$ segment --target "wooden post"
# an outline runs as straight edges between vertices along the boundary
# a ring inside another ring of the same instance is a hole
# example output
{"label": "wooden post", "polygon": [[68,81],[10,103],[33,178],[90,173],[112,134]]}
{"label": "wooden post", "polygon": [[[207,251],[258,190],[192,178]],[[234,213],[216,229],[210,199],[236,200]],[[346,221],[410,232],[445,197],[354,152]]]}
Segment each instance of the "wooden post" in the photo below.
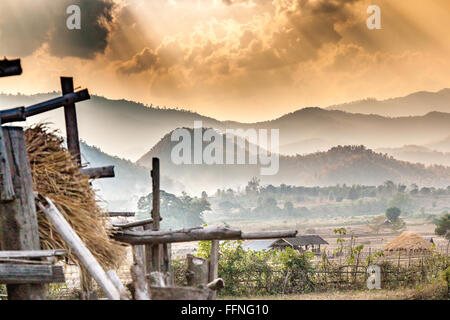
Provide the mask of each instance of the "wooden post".
{"label": "wooden post", "polygon": [[[150,226],[144,226],[144,230],[152,229],[154,231],[158,231],[160,228],[160,167],[159,158],[152,158],[152,169],[151,173],[152,181],[152,193],[153,197],[151,216],[152,214],[153,224]],[[146,269],[147,274],[153,271],[161,271],[161,256],[162,246],[158,244],[153,245],[146,245]]]}
{"label": "wooden post", "polygon": [[[40,250],[40,245],[36,212],[33,190],[32,178],[25,142],[23,129],[19,127],[3,127],[3,132],[5,148],[7,155],[9,167],[16,197],[13,201],[0,203],[0,250]],[[8,296],[9,300],[41,300],[46,299],[46,293],[47,289],[45,284],[16,284],[7,286]]]}
{"label": "wooden post", "polygon": [[[68,149],[71,154],[77,162],[80,167],[81,165],[81,154],[80,150],[78,129],[76,112],[75,103],[69,103],[64,106],[64,110],[66,127],[67,143]],[[69,77],[61,77],[61,86],[63,95],[75,92],[74,91],[73,78]]]}
{"label": "wooden post", "polygon": [[198,257],[188,254],[187,257],[187,273],[186,275],[188,286],[195,287],[199,287],[206,286],[209,282],[209,265],[208,261],[202,258]]}
{"label": "wooden post", "polygon": [[[219,241],[217,240],[212,240],[211,242],[211,246],[209,272],[209,282],[211,282],[217,279],[218,277],[218,270],[219,250]],[[215,300],[217,296],[217,295],[216,291],[213,291],[210,296],[210,300]]]}

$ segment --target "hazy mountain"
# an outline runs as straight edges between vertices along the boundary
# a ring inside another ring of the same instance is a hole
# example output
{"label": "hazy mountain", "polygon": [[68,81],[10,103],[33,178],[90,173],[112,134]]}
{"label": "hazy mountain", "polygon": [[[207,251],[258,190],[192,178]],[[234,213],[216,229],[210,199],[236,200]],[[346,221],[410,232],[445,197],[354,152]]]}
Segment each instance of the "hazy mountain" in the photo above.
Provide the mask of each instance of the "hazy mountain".
{"label": "hazy mountain", "polygon": [[433,111],[450,112],[450,89],[442,89],[441,91],[435,92],[420,91],[403,97],[394,98],[383,100],[369,99],[331,106],[326,109],[347,111],[352,113],[375,114],[393,117],[406,116],[423,115]]}
{"label": "hazy mountain", "polygon": [[397,159],[407,161],[414,163],[420,163],[428,165],[439,164],[443,165],[450,166],[450,153],[439,152],[423,146],[409,145],[404,147],[396,148],[384,148],[376,149],[375,152],[385,153]]}
{"label": "hazy mountain", "polygon": [[[160,138],[164,134],[178,127],[187,126],[192,127],[194,120],[200,120],[209,126],[215,127],[220,126],[219,122],[211,118],[205,117],[193,112],[171,109],[162,109],[124,100],[113,100],[97,96],[91,94],[91,99],[77,104],[77,114],[80,138],[92,145],[100,146],[105,152],[129,159],[135,160],[153,146]],[[17,106],[26,106],[40,102],[59,96],[58,91],[53,93],[32,95],[10,95],[0,94],[0,110]],[[52,122],[51,127],[60,129],[63,134],[65,134],[64,114],[62,109],[52,111],[32,117],[28,120],[27,124],[39,122]]]}
{"label": "hazy mountain", "polygon": [[[105,153],[96,147],[90,146],[83,142],[80,145],[82,156],[82,161],[84,166],[89,167],[96,167],[114,165],[115,174],[115,178],[108,178],[93,180],[92,183],[100,199],[107,201],[109,209],[118,211],[125,210],[134,211],[138,198],[151,192],[151,181],[149,169],[138,165],[130,161],[114,156]],[[181,193],[184,189],[181,184],[169,178],[165,175],[161,176],[161,187],[169,192]]]}
{"label": "hazy mountain", "polygon": [[[441,166],[427,166],[397,160],[387,155],[375,152],[362,146],[340,146],[332,148],[326,152],[320,152],[307,155],[285,156],[280,156],[279,173],[273,176],[260,176],[261,165],[208,165],[204,164],[190,165],[175,165],[172,160],[171,153],[173,149],[178,143],[171,141],[171,133],[168,134],[146,154],[138,160],[138,164],[150,167],[152,157],[159,157],[161,161],[161,171],[167,173],[171,178],[181,181],[192,192],[198,193],[205,189],[208,193],[218,188],[243,186],[254,176],[258,176],[263,183],[300,185],[311,186],[320,185],[351,184],[379,185],[388,180],[404,183],[416,183],[423,185],[445,186],[450,185],[450,168]],[[225,148],[218,151],[225,154],[229,151]],[[208,147],[209,143],[204,142],[202,148]]]}
{"label": "hazy mountain", "polygon": [[450,136],[449,136],[445,138],[445,139],[433,142],[426,145],[428,148],[439,151],[444,152],[450,152]]}
{"label": "hazy mountain", "polygon": [[[287,154],[302,154],[326,150],[335,145],[364,145],[370,148],[392,148],[410,144],[425,145],[433,141],[440,141],[450,136],[450,113],[431,112],[421,116],[412,116],[392,118],[377,115],[355,114],[342,111],[317,108],[305,108],[273,120],[253,123],[242,123],[230,121],[220,121],[187,111],[168,109],[162,109],[124,100],[112,100],[92,95],[91,100],[77,104],[77,108],[80,137],[89,144],[100,146],[105,152],[129,159],[136,160],[158,142],[161,136],[179,127],[193,127],[195,119],[202,121],[204,127],[213,127],[223,132],[226,129],[279,129],[281,152]],[[409,103],[413,101],[421,101],[425,105],[434,105],[440,110],[444,110],[444,103],[435,105],[434,101],[444,101],[450,90],[443,90],[437,93],[418,93],[402,98],[391,99],[399,105],[411,106],[411,112],[415,112],[417,103]],[[19,95],[0,95],[1,109],[21,105],[28,105],[57,96],[57,92],[29,96]],[[30,118],[28,123],[40,121],[50,121],[56,124],[52,127],[61,128],[64,134],[64,117],[62,109],[54,111]],[[360,105],[363,110],[365,103],[355,102],[347,105],[352,106]],[[364,112],[356,108],[357,112]]]}

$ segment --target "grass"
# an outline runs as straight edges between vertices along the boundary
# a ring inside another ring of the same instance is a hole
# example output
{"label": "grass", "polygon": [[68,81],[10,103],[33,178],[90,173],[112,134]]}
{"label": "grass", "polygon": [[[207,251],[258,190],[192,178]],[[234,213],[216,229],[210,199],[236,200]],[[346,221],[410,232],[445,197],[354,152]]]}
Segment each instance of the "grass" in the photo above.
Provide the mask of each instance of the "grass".
{"label": "grass", "polygon": [[437,300],[449,300],[449,296],[445,294],[445,288],[439,284],[433,284],[417,288],[401,288],[393,290],[362,290],[340,291],[331,291],[314,293],[282,295],[261,296],[241,297],[230,297],[232,296],[218,297],[222,300]]}

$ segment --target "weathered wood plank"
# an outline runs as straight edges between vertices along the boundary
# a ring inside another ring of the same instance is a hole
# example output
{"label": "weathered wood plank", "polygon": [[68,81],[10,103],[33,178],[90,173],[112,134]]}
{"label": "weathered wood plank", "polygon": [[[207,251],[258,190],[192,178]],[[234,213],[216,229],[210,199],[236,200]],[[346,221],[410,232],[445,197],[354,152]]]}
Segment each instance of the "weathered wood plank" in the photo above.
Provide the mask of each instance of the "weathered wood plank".
{"label": "weathered wood plank", "polygon": [[57,249],[59,250],[35,250],[13,251],[0,251],[0,258],[5,258],[3,259],[12,258],[44,258],[58,256],[62,256],[67,254],[67,250],[61,249]]}
{"label": "weathered wood plank", "polygon": [[12,201],[15,197],[14,187],[11,174],[11,170],[8,158],[5,141],[4,135],[2,126],[0,129],[0,202]]}
{"label": "weathered wood plank", "polygon": [[[19,127],[3,127],[3,130],[10,169],[12,179],[16,196],[14,200],[6,203],[0,203],[0,250],[40,250],[40,245],[35,204],[34,199],[32,178],[25,142],[23,129]],[[10,300],[40,300],[45,299],[47,294],[46,285],[40,284],[11,284],[7,286],[8,296]]]}
{"label": "weathered wood plank", "polygon": [[[77,121],[76,107],[74,102],[70,102],[64,106],[64,111],[66,128],[67,144],[68,150],[75,159],[78,165],[81,166],[81,154],[80,149],[78,128]],[[63,95],[75,92],[74,91],[73,78],[69,77],[60,77],[62,91]]]}
{"label": "weathered wood plank", "polygon": [[5,284],[16,284],[14,285],[23,284],[34,284],[57,283],[61,283],[65,282],[65,279],[62,266],[38,265],[10,264],[0,264],[0,283]]}
{"label": "weathered wood plank", "polygon": [[38,207],[43,211],[50,222],[55,228],[74,253],[80,260],[84,267],[97,282],[110,300],[120,300],[120,294],[105,272],[95,258],[82,241],[63,216],[51,201],[50,199],[46,198],[47,205],[44,205],[38,200]]}
{"label": "weathered wood plank", "polygon": [[85,175],[87,175],[92,179],[108,178],[112,178],[115,177],[114,166],[103,166],[105,167],[89,168],[84,168],[80,169],[80,172]]}

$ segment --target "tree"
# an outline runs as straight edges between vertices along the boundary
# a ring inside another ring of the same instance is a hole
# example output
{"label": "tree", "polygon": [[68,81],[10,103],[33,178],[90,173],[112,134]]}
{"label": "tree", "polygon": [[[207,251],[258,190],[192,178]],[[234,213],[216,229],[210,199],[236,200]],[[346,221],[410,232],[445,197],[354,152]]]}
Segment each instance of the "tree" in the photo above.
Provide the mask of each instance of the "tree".
{"label": "tree", "polygon": [[292,203],[293,202],[287,201],[284,204],[284,209],[289,216],[292,216],[294,212],[294,207]]}
{"label": "tree", "polygon": [[401,211],[399,208],[395,207],[391,207],[386,210],[386,215],[387,219],[391,222],[396,222],[398,219],[400,215]]}
{"label": "tree", "polygon": [[258,177],[253,177],[248,183],[246,187],[246,192],[247,194],[252,193],[258,193],[258,192],[260,188],[260,179],[256,178]]}
{"label": "tree", "polygon": [[442,236],[445,236],[447,240],[450,240],[450,214],[447,213],[442,217],[441,218],[436,220],[435,222],[436,226],[437,226],[435,230],[435,234]]}

